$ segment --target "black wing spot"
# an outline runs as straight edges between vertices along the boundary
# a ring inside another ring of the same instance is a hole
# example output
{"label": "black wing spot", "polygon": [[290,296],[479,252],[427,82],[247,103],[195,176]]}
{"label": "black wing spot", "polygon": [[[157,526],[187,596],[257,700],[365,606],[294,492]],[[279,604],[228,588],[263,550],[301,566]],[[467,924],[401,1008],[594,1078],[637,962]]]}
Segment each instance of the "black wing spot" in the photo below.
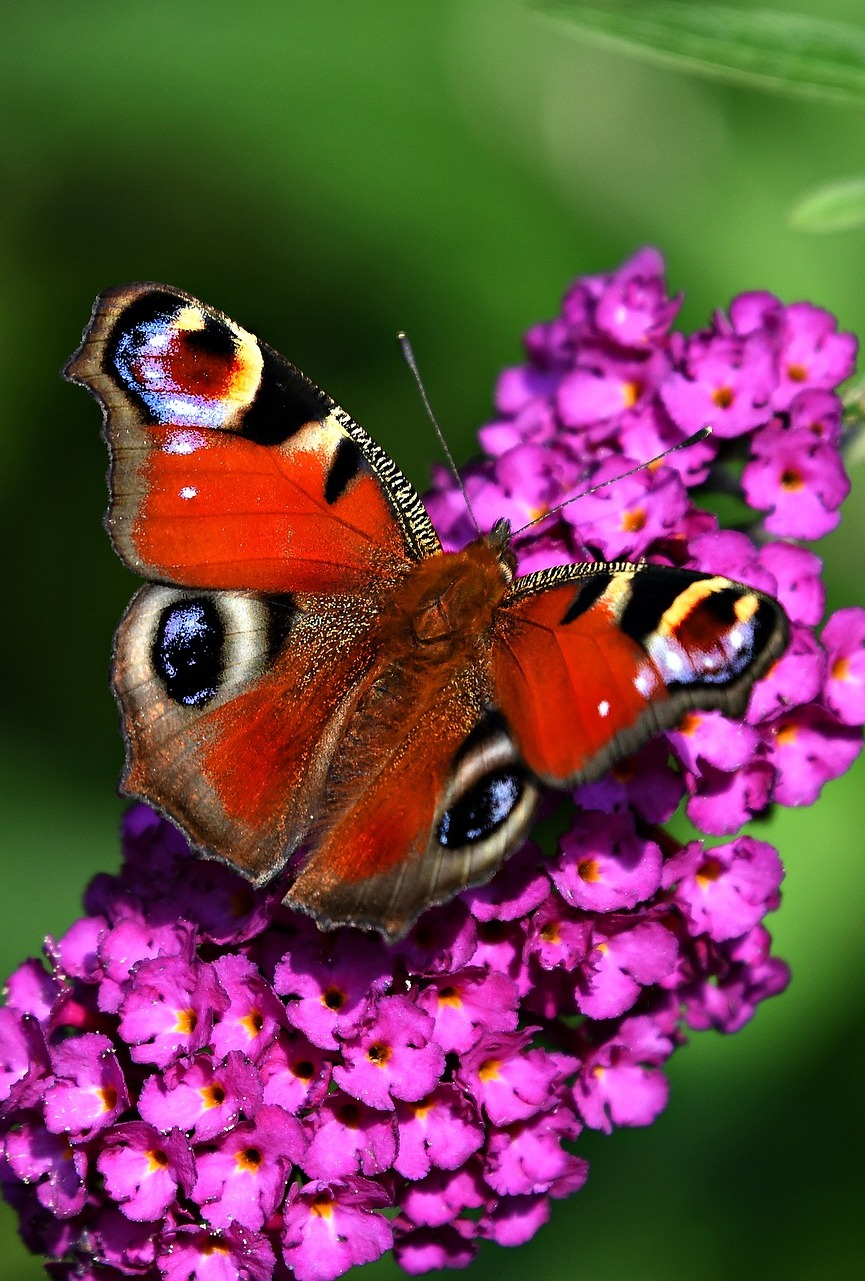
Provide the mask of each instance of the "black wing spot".
{"label": "black wing spot", "polygon": [[773,658],[784,650],[789,640],[789,634],[786,617],[773,601],[761,599],[756,613],[752,621],[754,636],[754,650],[758,655],[767,652]]}
{"label": "black wing spot", "polygon": [[[706,580],[709,576],[701,573],[678,570],[668,574],[658,573],[634,574],[630,597],[621,615],[620,624],[623,631],[633,640],[642,643],[656,631],[663,616],[687,587],[696,581]],[[714,600],[716,593],[707,599]],[[701,602],[702,609],[706,602]]]}
{"label": "black wing spot", "polygon": [[359,472],[362,461],[362,454],[358,446],[350,437],[346,436],[340,440],[330,464],[325,484],[324,497],[329,505],[335,503],[343,494]]}
{"label": "black wing spot", "polygon": [[222,361],[228,366],[235,358],[237,339],[230,329],[224,322],[202,310],[204,324],[202,328],[185,331],[183,337],[185,347],[193,353],[198,352]]}
{"label": "black wing spot", "polygon": [[219,611],[213,600],[206,598],[188,598],[165,607],[160,615],[152,645],[153,666],[171,700],[184,706],[202,707],[217,694],[222,679],[225,630]]}
{"label": "black wing spot", "polygon": [[268,598],[267,603],[267,630],[268,654],[270,661],[274,660],[287,640],[298,614],[298,610],[291,595],[287,594]]}
{"label": "black wing spot", "polygon": [[576,595],[561,619],[562,626],[571,623],[590,609],[605,592],[613,578],[612,574],[600,572],[586,577],[585,583],[580,583],[576,591]]}
{"label": "black wing spot", "polygon": [[438,841],[445,848],[457,849],[485,840],[504,824],[522,798],[525,786],[525,772],[513,765],[489,773],[468,789],[440,819],[437,834]]}
{"label": "black wing spot", "polygon": [[330,398],[297,370],[265,344],[259,344],[263,362],[260,385],[252,403],[244,415],[240,434],[256,443],[264,445],[281,445],[310,421],[323,421],[334,404]]}

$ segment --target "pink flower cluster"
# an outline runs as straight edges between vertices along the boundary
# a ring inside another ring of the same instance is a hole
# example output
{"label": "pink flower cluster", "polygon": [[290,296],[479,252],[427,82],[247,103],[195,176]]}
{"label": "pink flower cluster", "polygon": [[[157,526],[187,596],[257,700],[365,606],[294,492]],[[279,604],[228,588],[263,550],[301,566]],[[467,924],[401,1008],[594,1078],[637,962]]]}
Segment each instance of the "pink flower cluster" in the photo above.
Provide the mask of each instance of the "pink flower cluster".
{"label": "pink flower cluster", "polygon": [[[814,636],[824,606],[818,557],[799,545],[722,531],[703,502],[717,489],[762,512],[773,535],[808,538],[833,526],[846,485],[839,455],[841,408],[833,387],[850,372],[854,344],[823,311],[758,294],[741,296],[706,332],[687,337],[669,332],[678,304],[667,297],[659,256],[646,249],[612,275],[577,280],[558,318],[529,332],[527,364],[501,377],[497,420],[481,432],[488,457],[466,471],[467,488],[483,525],[505,515],[517,526],[711,422],[714,436],[556,513],[517,538],[522,572],[566,559],[641,557],[726,573],[779,596],[793,623],[790,649],[755,690],[744,723],[701,712],[576,794],[567,829],[549,858],[529,841],[491,882],[425,914],[399,945],[347,928],[328,934],[281,906],[279,886],[256,892],[224,867],[192,859],[179,832],[141,805],[126,816],[122,871],[90,884],[81,921],[12,974],[0,1018],[0,1180],[29,1247],[49,1257],[56,1281],[234,1281],[327,1281],[390,1250],[409,1274],[469,1264],[482,1238],[513,1246],[531,1237],[548,1216],[550,1200],[579,1190],[588,1168],[573,1149],[582,1129],[651,1124],[667,1102],[664,1065],[689,1028],[735,1030],[788,981],[786,965],[772,956],[763,917],[778,905],[782,866],[774,848],[749,836],[680,845],[661,828],[682,802],[702,832],[729,836],[772,803],[805,804],[856,758],[865,716],[865,610],[841,610]],[[454,482],[441,477],[429,507],[450,542],[472,535]]]}

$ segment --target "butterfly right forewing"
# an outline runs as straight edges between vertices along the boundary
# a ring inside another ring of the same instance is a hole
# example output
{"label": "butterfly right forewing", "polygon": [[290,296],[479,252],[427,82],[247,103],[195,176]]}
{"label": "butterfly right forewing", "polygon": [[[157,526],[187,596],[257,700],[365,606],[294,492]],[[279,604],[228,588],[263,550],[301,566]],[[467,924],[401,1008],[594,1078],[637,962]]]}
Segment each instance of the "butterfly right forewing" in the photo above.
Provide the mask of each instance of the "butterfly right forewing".
{"label": "butterfly right forewing", "polygon": [[491,661],[496,700],[529,768],[543,781],[556,786],[573,785],[599,777],[613,762],[634,751],[654,733],[674,727],[690,708],[719,709],[733,716],[743,713],[752,685],[784,650],[789,633],[786,618],[778,603],[762,593],[723,577],[650,564],[609,563],[565,566],[518,579],[496,618]]}

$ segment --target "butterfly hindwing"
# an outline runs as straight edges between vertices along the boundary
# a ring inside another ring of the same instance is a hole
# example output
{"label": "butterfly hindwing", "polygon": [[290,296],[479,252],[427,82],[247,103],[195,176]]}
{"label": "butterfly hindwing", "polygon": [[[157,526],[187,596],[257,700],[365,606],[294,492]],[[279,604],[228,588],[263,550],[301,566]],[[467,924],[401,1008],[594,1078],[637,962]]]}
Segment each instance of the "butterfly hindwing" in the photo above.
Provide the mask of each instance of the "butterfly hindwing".
{"label": "butterfly hindwing", "polygon": [[598,777],[615,761],[635,750],[653,734],[675,726],[690,708],[718,708],[733,716],[743,713],[752,684],[782,652],[787,642],[787,620],[775,600],[723,577],[649,564],[609,563],[563,567],[520,578],[497,614],[492,661],[496,698],[527,765],[542,780],[556,786],[578,784]]}
{"label": "butterfly hindwing", "polygon": [[371,611],[356,600],[349,612],[342,597],[265,597],[249,592],[207,592],[152,585],[138,591],[116,635],[113,677],[127,744],[127,764],[122,783],[123,792],[151,801],[180,823],[200,851],[222,857],[258,883],[274,874],[307,835],[312,815],[320,813],[331,755],[377,654],[370,642]]}
{"label": "butterfly hindwing", "polygon": [[138,284],[107,291],[98,298],[80,349],[67,366],[68,377],[87,386],[102,403],[111,458],[108,530],[123,560],[146,579],[189,587],[247,589],[268,592],[361,591],[370,578],[396,572],[401,565],[438,552],[439,544],[419,497],[389,458],[341,408],[286,360],[227,317],[186,294],[166,286]]}
{"label": "butterfly hindwing", "polygon": [[[313,840],[311,853],[284,901],[313,915],[322,924],[350,923],[375,927],[391,938],[399,938],[426,907],[446,901],[461,889],[487,881],[526,834],[537,805],[538,791],[499,718],[488,711],[489,691],[483,665],[465,665],[431,699],[398,697],[402,714],[397,730],[378,742],[372,760],[368,744],[356,754],[350,731],[332,767],[327,799],[327,820]],[[372,692],[372,700],[388,695],[387,684],[400,674],[390,672]],[[358,720],[363,725],[372,708],[361,703]],[[361,791],[355,785],[358,770],[364,782]]]}

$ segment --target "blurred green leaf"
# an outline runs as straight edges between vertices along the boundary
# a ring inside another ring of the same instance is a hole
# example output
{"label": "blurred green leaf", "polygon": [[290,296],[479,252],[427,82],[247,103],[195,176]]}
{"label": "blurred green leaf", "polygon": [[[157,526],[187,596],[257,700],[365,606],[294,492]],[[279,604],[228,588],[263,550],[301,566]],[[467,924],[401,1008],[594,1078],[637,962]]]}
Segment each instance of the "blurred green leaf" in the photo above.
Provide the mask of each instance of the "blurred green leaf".
{"label": "blurred green leaf", "polygon": [[865,225],[865,176],[828,183],[808,193],[793,208],[789,217],[789,225],[796,230],[815,233],[822,233],[853,229]]}
{"label": "blurred green leaf", "polygon": [[798,14],[756,10],[738,10],[716,5],[643,0],[633,3],[585,5],[576,0],[531,0],[531,6],[559,19],[580,36],[622,48],[645,60],[691,71],[705,77],[737,82],[760,88],[851,103],[865,103],[865,29]]}

